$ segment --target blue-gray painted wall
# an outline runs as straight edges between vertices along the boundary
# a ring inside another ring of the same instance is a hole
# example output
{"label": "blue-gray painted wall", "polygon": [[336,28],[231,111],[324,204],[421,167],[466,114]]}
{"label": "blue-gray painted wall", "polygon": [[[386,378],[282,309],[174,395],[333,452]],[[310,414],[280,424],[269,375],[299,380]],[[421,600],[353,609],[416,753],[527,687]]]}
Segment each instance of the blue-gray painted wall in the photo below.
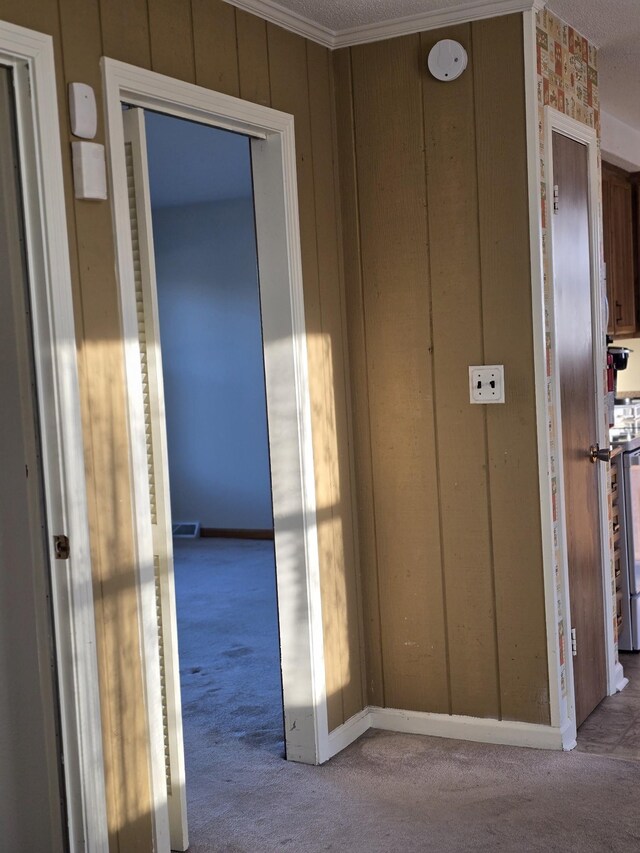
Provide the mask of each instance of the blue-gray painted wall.
{"label": "blue-gray painted wall", "polygon": [[174,520],[194,520],[209,528],[272,528],[272,517],[265,394],[253,208],[250,197],[231,200],[153,209],[153,219],[166,407],[172,513]]}

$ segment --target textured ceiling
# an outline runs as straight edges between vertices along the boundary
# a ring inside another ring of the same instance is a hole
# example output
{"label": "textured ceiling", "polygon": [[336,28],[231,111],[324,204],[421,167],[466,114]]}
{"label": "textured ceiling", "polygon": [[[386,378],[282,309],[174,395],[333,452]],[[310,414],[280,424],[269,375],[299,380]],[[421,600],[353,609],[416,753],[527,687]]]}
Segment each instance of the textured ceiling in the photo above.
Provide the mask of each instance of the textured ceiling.
{"label": "textured ceiling", "polygon": [[548,7],[560,17],[598,46],[598,62],[601,106],[604,110],[630,125],[640,130],[640,0],[550,0]]}
{"label": "textured ceiling", "polygon": [[467,4],[470,0],[417,0],[275,0],[279,5],[333,31],[339,31],[363,25],[368,25],[431,11],[455,7]]}
{"label": "textured ceiling", "polygon": [[[640,130],[640,0],[548,0],[549,8],[600,48],[599,61],[601,105],[606,111]],[[332,31],[337,32],[359,26],[383,22],[426,12],[467,5],[471,5],[471,0],[276,0],[278,5]]]}

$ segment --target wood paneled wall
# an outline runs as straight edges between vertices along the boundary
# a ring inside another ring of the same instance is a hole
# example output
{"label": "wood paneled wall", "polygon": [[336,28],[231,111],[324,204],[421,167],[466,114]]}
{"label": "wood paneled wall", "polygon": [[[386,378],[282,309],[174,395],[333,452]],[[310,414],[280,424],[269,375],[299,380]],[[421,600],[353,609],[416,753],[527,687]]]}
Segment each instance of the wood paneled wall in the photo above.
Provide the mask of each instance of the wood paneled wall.
{"label": "wood paneled wall", "polygon": [[[549,723],[549,708],[535,409],[526,155],[522,17],[513,15],[341,50],[334,54],[346,293],[352,387],[368,702],[387,707]],[[468,365],[505,364],[507,404],[475,407],[469,404]],[[470,57],[466,72],[455,82],[439,83],[425,70],[428,51],[442,37],[463,43]]]}
{"label": "wood paneled wall", "polygon": [[[0,18],[54,36],[79,356],[94,573],[111,850],[138,852],[150,849],[151,826],[147,747],[138,633],[122,346],[110,203],[74,201],[72,188],[66,83],[79,80],[93,85],[102,117],[100,57],[104,55],[295,114],[303,265],[310,364],[330,728],[334,728],[363,707],[364,685],[349,429],[350,409],[336,175],[333,73],[330,52],[217,0],[1,0]],[[100,119],[97,141],[104,142],[104,125]]]}

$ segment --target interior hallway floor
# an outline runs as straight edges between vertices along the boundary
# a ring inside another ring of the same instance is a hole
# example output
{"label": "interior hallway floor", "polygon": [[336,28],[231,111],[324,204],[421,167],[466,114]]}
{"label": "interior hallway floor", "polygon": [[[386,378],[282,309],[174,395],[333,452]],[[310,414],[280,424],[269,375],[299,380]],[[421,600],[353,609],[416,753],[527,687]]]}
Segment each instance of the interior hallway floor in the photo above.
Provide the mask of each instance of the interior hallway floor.
{"label": "interior hallway floor", "polygon": [[640,760],[640,653],[620,653],[620,659],[625,676],[629,679],[629,683],[621,692],[606,698],[587,719],[579,729],[577,742],[579,751],[611,756],[612,757]]}
{"label": "interior hallway floor", "polygon": [[640,850],[640,762],[575,750],[568,754],[372,731],[321,768],[284,762],[282,758],[282,732],[272,543],[200,539],[176,542],[176,571],[191,853],[320,853],[324,851],[359,853],[390,853],[488,851],[557,851],[576,853]]}

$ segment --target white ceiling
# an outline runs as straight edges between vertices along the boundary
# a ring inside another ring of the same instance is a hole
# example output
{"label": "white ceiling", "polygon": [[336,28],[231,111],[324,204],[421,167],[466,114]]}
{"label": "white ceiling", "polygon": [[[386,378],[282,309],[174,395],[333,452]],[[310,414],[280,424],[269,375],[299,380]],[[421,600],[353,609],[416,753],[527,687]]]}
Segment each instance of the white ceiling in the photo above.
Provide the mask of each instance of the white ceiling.
{"label": "white ceiling", "polygon": [[332,31],[338,32],[356,27],[393,20],[404,17],[420,14],[424,12],[458,7],[465,4],[457,0],[278,0],[278,5]]}
{"label": "white ceiling", "polygon": [[252,196],[252,187],[249,142],[248,137],[166,115],[145,111],[145,116],[151,201],[154,208],[225,200]]}
{"label": "white ceiling", "polygon": [[[556,14],[600,48],[599,62],[601,107],[606,111],[640,131],[640,0],[549,0],[548,5]],[[506,0],[395,0],[227,0],[273,20],[284,10],[322,28],[324,32],[334,37],[353,29],[449,9],[470,10],[491,6],[495,9]]]}

